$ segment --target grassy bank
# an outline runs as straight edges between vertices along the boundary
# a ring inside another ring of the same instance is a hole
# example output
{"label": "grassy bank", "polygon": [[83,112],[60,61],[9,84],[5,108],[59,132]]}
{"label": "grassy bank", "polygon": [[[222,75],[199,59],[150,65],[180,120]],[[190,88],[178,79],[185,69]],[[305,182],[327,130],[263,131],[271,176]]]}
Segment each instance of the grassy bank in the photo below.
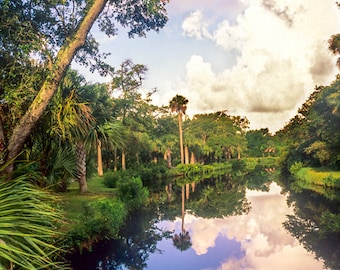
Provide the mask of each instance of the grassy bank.
{"label": "grassy bank", "polygon": [[64,211],[67,222],[64,229],[69,230],[72,225],[76,222],[79,215],[83,209],[84,204],[93,202],[98,200],[107,199],[113,198],[116,194],[116,190],[111,188],[107,188],[103,183],[103,177],[94,177],[88,181],[88,188],[89,192],[85,194],[80,194],[79,189],[79,185],[77,182],[71,183],[69,187],[67,192],[61,194],[62,200],[62,207]]}
{"label": "grassy bank", "polygon": [[307,184],[317,185],[320,186],[334,188],[340,188],[340,171],[333,171],[327,168],[320,168],[304,167],[300,169],[295,173],[295,177],[299,180],[301,180]]}

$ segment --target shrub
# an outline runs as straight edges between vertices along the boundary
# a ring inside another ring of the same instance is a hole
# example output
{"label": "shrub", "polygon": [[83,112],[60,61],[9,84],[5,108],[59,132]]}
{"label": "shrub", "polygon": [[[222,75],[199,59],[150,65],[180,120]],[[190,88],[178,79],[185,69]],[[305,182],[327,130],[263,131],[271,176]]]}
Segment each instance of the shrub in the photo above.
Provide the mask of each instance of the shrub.
{"label": "shrub", "polygon": [[167,168],[165,164],[157,163],[158,164],[153,163],[149,163],[146,167],[140,167],[137,172],[134,176],[138,176],[142,179],[143,185],[151,189],[157,188],[162,182],[162,178],[163,180],[167,175],[168,168]]}
{"label": "shrub", "polygon": [[299,161],[300,162],[295,162],[290,166],[289,170],[292,175],[296,175],[301,168],[302,170],[303,164],[303,163]]}
{"label": "shrub", "polygon": [[121,178],[120,173],[111,171],[104,174],[104,178],[103,182],[106,187],[111,188],[115,188],[117,183],[120,179]]}
{"label": "shrub", "polygon": [[68,245],[70,249],[77,247],[81,252],[83,248],[90,249],[93,244],[102,239],[114,239],[118,238],[118,234],[121,227],[122,226],[127,215],[127,212],[123,202],[117,199],[101,199],[90,203],[88,202],[84,202],[81,207],[77,223],[74,224],[65,237],[66,245]]}
{"label": "shrub", "polygon": [[142,181],[140,177],[132,177],[128,179],[123,179],[118,183],[117,188],[117,196],[120,200],[124,202],[129,212],[130,211],[134,210],[142,206],[146,203],[149,196],[149,193],[147,188],[143,187]]}

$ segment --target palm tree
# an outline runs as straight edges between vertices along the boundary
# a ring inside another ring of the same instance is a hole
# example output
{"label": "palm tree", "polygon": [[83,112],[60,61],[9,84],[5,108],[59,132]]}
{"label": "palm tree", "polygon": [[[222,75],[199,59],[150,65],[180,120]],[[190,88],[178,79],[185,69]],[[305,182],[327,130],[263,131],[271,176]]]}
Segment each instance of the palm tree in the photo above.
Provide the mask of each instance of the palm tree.
{"label": "palm tree", "polygon": [[87,192],[86,171],[86,160],[87,154],[86,143],[86,139],[95,121],[90,107],[87,102],[79,101],[82,99],[80,91],[84,79],[74,71],[70,71],[65,77],[61,84],[55,97],[53,105],[51,109],[51,129],[50,133],[58,135],[62,144],[68,143],[75,146],[77,170],[76,176],[79,183],[79,188],[81,193]]}
{"label": "palm tree", "polygon": [[182,117],[186,112],[188,100],[184,97],[180,95],[176,95],[169,103],[169,105],[171,112],[176,112],[178,116],[179,129],[180,141],[180,149],[181,159],[181,163],[184,164],[184,158],[183,139],[182,121]]}

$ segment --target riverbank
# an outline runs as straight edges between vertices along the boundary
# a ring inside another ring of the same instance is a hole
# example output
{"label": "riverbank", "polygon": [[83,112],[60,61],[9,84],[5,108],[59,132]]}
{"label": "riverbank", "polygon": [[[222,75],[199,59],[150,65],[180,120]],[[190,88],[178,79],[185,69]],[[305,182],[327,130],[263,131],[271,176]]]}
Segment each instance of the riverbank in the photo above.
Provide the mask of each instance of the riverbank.
{"label": "riverbank", "polygon": [[307,184],[317,185],[320,186],[339,189],[340,187],[340,171],[332,171],[331,169],[327,168],[322,168],[303,167],[297,171],[294,175],[298,180],[302,180],[303,181]]}

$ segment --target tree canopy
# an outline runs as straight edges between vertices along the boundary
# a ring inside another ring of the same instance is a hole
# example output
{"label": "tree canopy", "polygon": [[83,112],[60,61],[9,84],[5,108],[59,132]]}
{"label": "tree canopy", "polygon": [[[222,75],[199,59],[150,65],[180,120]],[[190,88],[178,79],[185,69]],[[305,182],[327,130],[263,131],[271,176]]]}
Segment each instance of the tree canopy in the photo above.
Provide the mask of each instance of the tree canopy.
{"label": "tree canopy", "polygon": [[[8,79],[21,80],[31,74],[23,73],[21,78],[13,78],[13,68],[17,69],[22,66],[33,65],[39,70],[45,71],[38,82],[32,89],[32,101],[28,103],[28,108],[16,122],[14,129],[1,139],[6,139],[1,144],[7,146],[7,160],[11,160],[22,150],[27,139],[36,125],[56,91],[67,69],[74,58],[82,64],[89,66],[91,70],[98,70],[102,74],[106,74],[113,69],[105,64],[102,59],[106,55],[99,52],[98,44],[89,31],[97,20],[100,30],[109,35],[113,35],[117,32],[116,23],[128,29],[129,37],[140,36],[145,36],[147,31],[153,30],[157,31],[164,26],[167,20],[165,6],[167,1],[160,0],[146,1],[117,1],[105,0],[83,1],[78,0],[72,1],[12,1],[8,0],[0,2],[0,57],[5,68],[2,72],[1,81],[5,83]],[[12,84],[8,87],[0,89],[1,99],[9,102],[7,98],[8,93],[18,89]]]}

